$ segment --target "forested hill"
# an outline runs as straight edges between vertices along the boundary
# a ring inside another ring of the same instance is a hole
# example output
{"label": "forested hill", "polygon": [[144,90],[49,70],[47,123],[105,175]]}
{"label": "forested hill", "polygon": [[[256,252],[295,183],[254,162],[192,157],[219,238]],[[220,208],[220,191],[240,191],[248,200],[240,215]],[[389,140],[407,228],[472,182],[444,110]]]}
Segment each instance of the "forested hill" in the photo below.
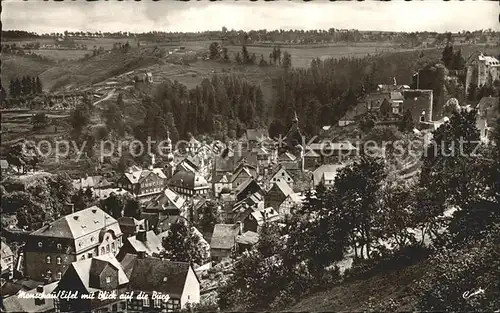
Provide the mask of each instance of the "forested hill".
{"label": "forested hill", "polygon": [[[148,134],[154,137],[164,138],[167,126],[172,134],[172,139],[187,138],[189,132],[195,135],[206,134],[218,139],[233,138],[240,135],[246,128],[268,127],[273,136],[286,132],[295,110],[299,116],[300,124],[307,135],[317,134],[322,125],[334,125],[349,109],[356,105],[359,97],[366,93],[374,91],[378,84],[403,84],[415,87],[412,81],[413,74],[420,69],[440,63],[442,56],[442,49],[388,53],[367,56],[362,58],[313,59],[309,68],[284,68],[273,81],[270,86],[255,81],[251,82],[242,75],[229,74],[213,75],[191,89],[176,81],[166,80],[158,86],[150,97],[144,100],[141,108],[143,123],[139,114],[135,133],[141,135]],[[428,84],[421,78],[420,85],[434,90],[436,101],[444,101],[443,83],[431,77]],[[266,96],[266,90],[272,90],[271,96]],[[472,51],[463,51],[464,56]]]}

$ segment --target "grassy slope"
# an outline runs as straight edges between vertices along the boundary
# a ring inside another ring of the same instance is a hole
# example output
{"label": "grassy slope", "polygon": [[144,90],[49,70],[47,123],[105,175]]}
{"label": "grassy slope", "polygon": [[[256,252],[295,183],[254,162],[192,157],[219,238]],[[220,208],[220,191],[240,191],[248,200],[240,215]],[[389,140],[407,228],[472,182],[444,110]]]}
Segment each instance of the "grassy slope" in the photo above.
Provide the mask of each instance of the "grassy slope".
{"label": "grassy slope", "polygon": [[20,78],[27,75],[32,76],[36,76],[41,74],[48,69],[53,66],[51,63],[41,61],[22,56],[2,54],[1,59],[1,71],[2,85],[8,90],[10,81],[16,78]]}
{"label": "grassy slope", "polygon": [[385,273],[380,273],[369,278],[345,282],[328,290],[315,293],[306,296],[297,303],[287,308],[283,311],[320,311],[324,312],[328,311],[343,312],[360,312],[368,310],[372,306],[381,305],[380,309],[386,306],[389,299],[397,300],[401,305],[395,311],[411,311],[415,310],[415,300],[413,295],[412,288],[428,269],[428,261],[421,262],[401,269],[393,270],[388,269]]}

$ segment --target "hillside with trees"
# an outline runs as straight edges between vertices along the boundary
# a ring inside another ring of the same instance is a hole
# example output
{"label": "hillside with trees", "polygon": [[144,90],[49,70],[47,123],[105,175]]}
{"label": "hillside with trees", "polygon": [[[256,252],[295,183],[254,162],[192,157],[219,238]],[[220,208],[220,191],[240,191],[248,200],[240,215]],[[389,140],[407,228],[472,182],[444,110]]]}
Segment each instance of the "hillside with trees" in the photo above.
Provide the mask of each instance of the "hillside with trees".
{"label": "hillside with trees", "polygon": [[[421,157],[424,164],[419,181],[408,185],[400,184],[390,180],[384,164],[380,159],[366,156],[340,170],[333,187],[327,189],[320,184],[315,193],[307,193],[304,205],[286,221],[284,228],[265,226],[260,233],[260,239],[256,247],[236,259],[232,275],[220,289],[218,306],[223,310],[250,310],[321,311],[336,310],[377,312],[381,310],[400,311],[494,311],[499,307],[500,245],[500,149],[500,134],[498,126],[493,137],[497,145],[482,146],[475,152],[475,144],[466,144],[460,153],[430,154]],[[433,132],[435,146],[430,145],[429,149],[458,152],[460,139],[477,140],[480,136],[475,124],[476,111],[464,109],[453,113],[449,121]],[[351,255],[354,264],[347,270],[341,263]]]}

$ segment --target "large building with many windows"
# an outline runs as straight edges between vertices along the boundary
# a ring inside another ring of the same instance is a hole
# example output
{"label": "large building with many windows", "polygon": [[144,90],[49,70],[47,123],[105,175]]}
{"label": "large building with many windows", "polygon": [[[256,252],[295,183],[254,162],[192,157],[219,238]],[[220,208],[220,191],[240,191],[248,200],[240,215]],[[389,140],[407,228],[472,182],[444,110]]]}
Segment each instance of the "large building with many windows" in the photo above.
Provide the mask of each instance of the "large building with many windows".
{"label": "large building with many windows", "polygon": [[67,215],[35,231],[29,235],[24,249],[25,275],[37,281],[44,281],[46,277],[50,280],[59,280],[72,262],[111,253],[116,256],[122,245],[122,233],[118,221],[96,206]]}

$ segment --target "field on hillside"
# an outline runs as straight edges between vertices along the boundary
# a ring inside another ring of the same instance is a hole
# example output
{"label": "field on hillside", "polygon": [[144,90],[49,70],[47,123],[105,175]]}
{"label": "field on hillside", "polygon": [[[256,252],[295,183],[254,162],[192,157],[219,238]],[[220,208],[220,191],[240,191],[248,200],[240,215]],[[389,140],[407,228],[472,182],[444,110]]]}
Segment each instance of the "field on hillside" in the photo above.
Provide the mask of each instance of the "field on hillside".
{"label": "field on hillside", "polygon": [[38,50],[30,50],[34,53],[57,61],[62,60],[76,60],[81,58],[85,56],[85,54],[92,54],[92,50],[67,50],[45,49],[40,49]]}
{"label": "field on hillside", "polygon": [[[88,50],[92,50],[94,47],[98,48],[102,47],[106,50],[112,49],[114,43],[120,43],[124,44],[128,41],[130,45],[135,45],[138,43],[132,38],[96,38],[94,39],[75,39],[74,42],[79,45],[83,44],[87,45]],[[38,42],[42,45],[52,45],[58,43],[54,39],[48,38],[39,38],[41,39],[19,40],[14,40],[10,39],[3,42],[5,44],[10,44],[14,43],[18,46],[22,46],[23,44],[34,43]]]}
{"label": "field on hillside", "polygon": [[[292,57],[292,66],[297,67],[308,67],[313,59],[318,58],[322,59],[346,57],[362,57],[371,54],[387,51],[406,51],[404,50],[385,45],[376,45],[370,46],[364,45],[356,46],[336,46],[312,48],[295,48],[281,47],[282,54],[285,50],[290,53]],[[269,56],[273,49],[272,47],[257,47],[250,46],[247,49],[250,54],[255,53],[257,57],[257,61],[259,61],[262,54],[267,63],[269,60]],[[233,60],[236,53],[239,52],[241,56],[242,46],[227,46]]]}
{"label": "field on hillside", "polygon": [[51,63],[38,60],[23,56],[11,55],[5,54],[1,54],[1,71],[2,85],[7,89],[11,80],[16,78],[20,78],[26,75],[32,76],[37,76],[41,74],[52,66],[54,66]]}

